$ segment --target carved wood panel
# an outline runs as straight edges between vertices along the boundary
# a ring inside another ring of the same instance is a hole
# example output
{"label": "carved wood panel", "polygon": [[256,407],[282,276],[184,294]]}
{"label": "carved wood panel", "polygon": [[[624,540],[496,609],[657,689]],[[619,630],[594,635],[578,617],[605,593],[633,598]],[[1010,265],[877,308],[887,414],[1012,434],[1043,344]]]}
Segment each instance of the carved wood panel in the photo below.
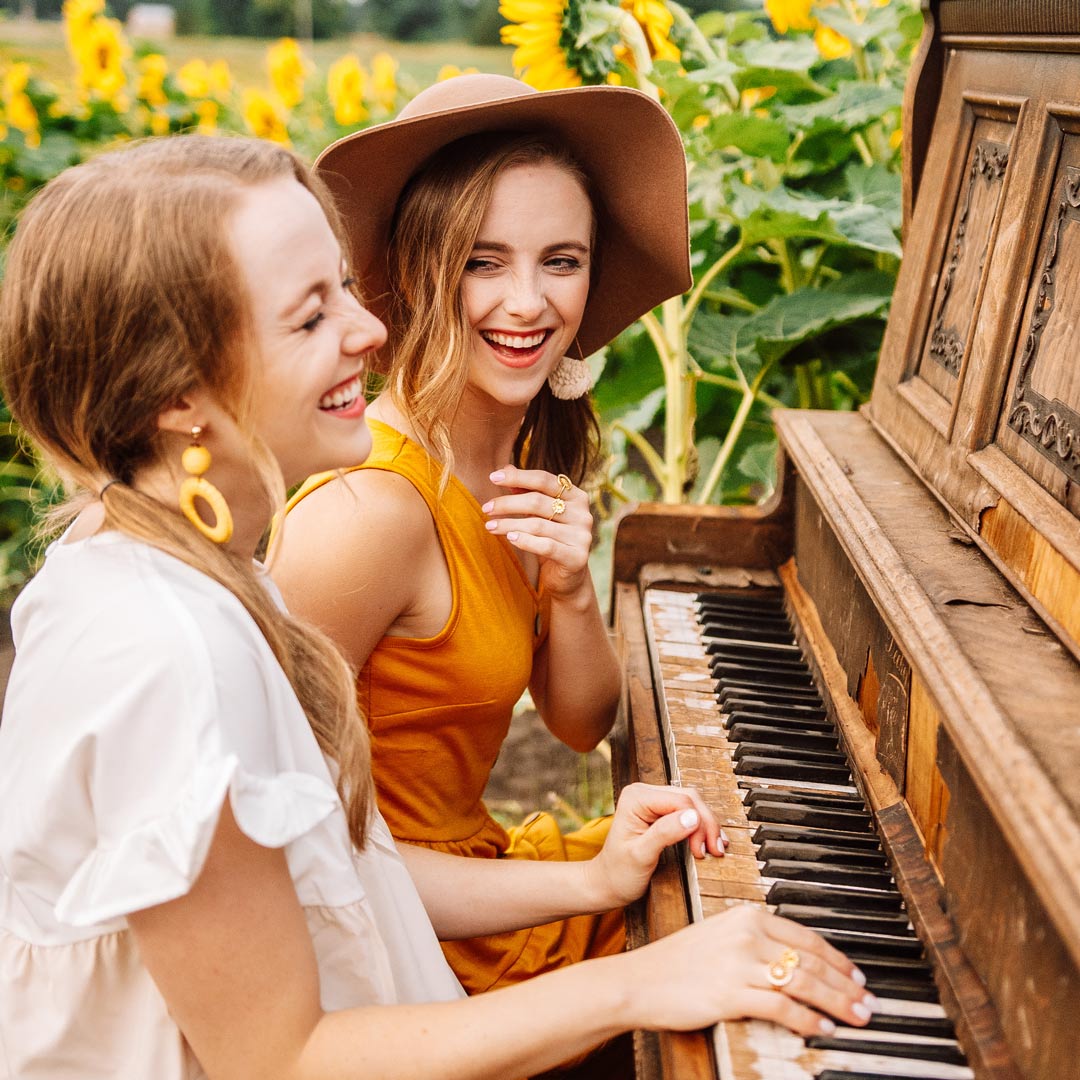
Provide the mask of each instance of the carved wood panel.
{"label": "carved wood panel", "polygon": [[1010,459],[1074,514],[1080,513],[1080,410],[1080,366],[1077,362],[1077,336],[1080,329],[1080,114],[1061,113],[1051,114],[1051,134],[1059,141],[1056,167],[1041,225],[1039,247],[1027,286],[1027,303],[1013,355],[1012,373],[1000,417],[996,443]]}
{"label": "carved wood panel", "polygon": [[957,195],[948,244],[944,252],[930,321],[917,372],[945,399],[952,403],[978,309],[987,257],[1000,213],[1017,110],[997,110],[976,101],[969,101],[967,107],[972,113],[966,166]]}

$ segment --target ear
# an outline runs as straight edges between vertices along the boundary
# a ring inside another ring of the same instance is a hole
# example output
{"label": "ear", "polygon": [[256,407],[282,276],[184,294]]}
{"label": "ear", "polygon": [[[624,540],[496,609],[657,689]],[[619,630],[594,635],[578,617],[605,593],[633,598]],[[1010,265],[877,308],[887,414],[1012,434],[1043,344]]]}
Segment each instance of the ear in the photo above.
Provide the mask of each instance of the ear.
{"label": "ear", "polygon": [[192,428],[198,426],[205,429],[208,425],[210,397],[202,388],[195,388],[158,414],[157,423],[159,431],[181,434],[190,437]]}

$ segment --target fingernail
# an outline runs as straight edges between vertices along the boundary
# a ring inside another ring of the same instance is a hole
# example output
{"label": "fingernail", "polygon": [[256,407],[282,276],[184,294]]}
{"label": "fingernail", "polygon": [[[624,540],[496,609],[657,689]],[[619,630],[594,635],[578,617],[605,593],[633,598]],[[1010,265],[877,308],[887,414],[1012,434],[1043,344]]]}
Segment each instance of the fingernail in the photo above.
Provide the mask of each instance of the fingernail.
{"label": "fingernail", "polygon": [[680,816],[680,822],[682,826],[688,828],[695,827],[699,821],[699,815],[694,809],[686,809]]}
{"label": "fingernail", "polygon": [[879,1007],[878,999],[871,993],[866,993],[863,998],[863,1002],[870,1008],[872,1012],[877,1011]]}
{"label": "fingernail", "polygon": [[860,1001],[853,1004],[852,1007],[852,1011],[859,1019],[868,1020],[871,1015],[871,1010],[867,1005]]}
{"label": "fingernail", "polygon": [[867,981],[864,973],[856,967],[851,974],[851,979],[861,986],[865,986]]}
{"label": "fingernail", "polygon": [[519,533],[514,532],[510,532],[506,534],[508,541],[513,542],[517,542]]}
{"label": "fingernail", "polygon": [[493,510],[494,504],[493,500],[484,504],[481,508],[484,513],[489,513]]}
{"label": "fingernail", "polygon": [[498,523],[492,520],[485,522],[485,528],[490,531],[494,531],[497,527]]}
{"label": "fingernail", "polygon": [[729,838],[725,832],[721,829],[720,835],[721,841],[724,846],[727,846],[730,842]]}
{"label": "fingernail", "polygon": [[822,1018],[818,1025],[820,1033],[826,1036],[830,1036],[834,1034],[836,1030],[836,1024],[827,1018]]}
{"label": "fingernail", "polygon": [[505,473],[502,471],[496,471],[489,474],[489,478],[492,482],[497,483],[503,481],[505,478]]}

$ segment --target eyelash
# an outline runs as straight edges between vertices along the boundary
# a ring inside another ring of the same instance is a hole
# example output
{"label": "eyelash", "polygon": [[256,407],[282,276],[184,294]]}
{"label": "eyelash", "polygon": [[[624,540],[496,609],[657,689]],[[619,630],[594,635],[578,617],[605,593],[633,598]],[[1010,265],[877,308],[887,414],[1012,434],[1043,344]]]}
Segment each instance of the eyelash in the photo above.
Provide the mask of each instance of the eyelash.
{"label": "eyelash", "polygon": [[[325,317],[325,313],[320,310],[308,320],[301,324],[301,329],[307,332],[313,332]],[[344,291],[347,291],[356,284],[356,276],[348,275],[341,281],[341,286]]]}
{"label": "eyelash", "polygon": [[[576,271],[582,268],[581,261],[571,256],[555,256],[545,262],[544,266],[558,272],[563,272],[567,273]],[[478,258],[468,260],[465,267],[467,272],[484,272],[498,269],[498,264],[492,260]]]}

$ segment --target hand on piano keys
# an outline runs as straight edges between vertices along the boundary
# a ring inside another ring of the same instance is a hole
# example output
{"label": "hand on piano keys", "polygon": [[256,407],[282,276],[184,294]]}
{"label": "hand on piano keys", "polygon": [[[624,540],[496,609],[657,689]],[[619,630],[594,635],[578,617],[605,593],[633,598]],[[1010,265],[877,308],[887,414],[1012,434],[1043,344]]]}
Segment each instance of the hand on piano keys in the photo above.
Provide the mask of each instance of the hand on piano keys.
{"label": "hand on piano keys", "polygon": [[636,1026],[652,1029],[693,1030],[727,1020],[754,1018],[778,1023],[805,1037],[832,1035],[837,1028],[830,1016],[847,1025],[861,1027],[869,1021],[877,1001],[865,989],[865,978],[853,963],[812,930],[754,907],[746,906],[731,909],[622,956],[636,967],[628,983]]}
{"label": "hand on piano keys", "polygon": [[694,789],[636,783],[627,786],[620,795],[607,839],[602,850],[590,863],[588,868],[597,899],[597,910],[611,910],[625,906],[644,894],[664,848],[685,840],[695,857],[704,858],[705,854],[723,856],[727,842],[714,815]]}

